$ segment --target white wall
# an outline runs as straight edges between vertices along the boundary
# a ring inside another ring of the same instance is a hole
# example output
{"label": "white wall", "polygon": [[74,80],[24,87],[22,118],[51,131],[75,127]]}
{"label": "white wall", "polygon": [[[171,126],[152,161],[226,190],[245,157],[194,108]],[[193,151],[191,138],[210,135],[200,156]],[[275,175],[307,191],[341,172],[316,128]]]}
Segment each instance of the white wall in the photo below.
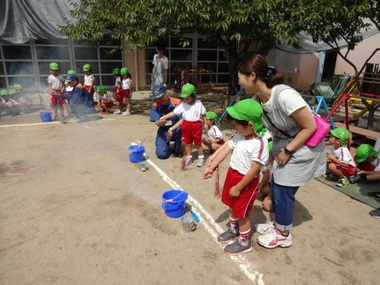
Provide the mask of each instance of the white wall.
{"label": "white wall", "polygon": [[[376,48],[380,48],[380,33],[379,33],[371,37],[367,38],[357,46],[356,46],[354,50],[350,51],[348,58],[356,67],[359,71],[362,67],[367,59],[372,53]],[[338,55],[335,70],[335,74],[341,74],[345,73],[353,76],[355,72],[353,68],[348,64]],[[378,51],[372,58],[368,63],[380,64],[380,51]],[[341,50],[343,55],[347,52],[347,48],[344,48]]]}

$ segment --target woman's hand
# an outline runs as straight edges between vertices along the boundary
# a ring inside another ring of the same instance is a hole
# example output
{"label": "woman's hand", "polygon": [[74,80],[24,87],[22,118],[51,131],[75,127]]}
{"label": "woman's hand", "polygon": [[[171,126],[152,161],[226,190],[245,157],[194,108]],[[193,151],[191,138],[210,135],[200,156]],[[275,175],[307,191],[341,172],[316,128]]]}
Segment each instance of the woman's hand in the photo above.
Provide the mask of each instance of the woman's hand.
{"label": "woman's hand", "polygon": [[291,154],[286,154],[284,149],[283,148],[279,154],[278,153],[277,159],[277,163],[280,165],[285,165],[290,158],[291,156]]}

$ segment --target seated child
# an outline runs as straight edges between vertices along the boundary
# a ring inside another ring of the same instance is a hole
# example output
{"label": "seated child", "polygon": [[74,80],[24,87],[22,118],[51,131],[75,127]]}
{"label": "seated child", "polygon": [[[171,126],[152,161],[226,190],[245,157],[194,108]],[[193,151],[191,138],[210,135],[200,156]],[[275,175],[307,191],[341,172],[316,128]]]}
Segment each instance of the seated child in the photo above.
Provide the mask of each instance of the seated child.
{"label": "seated child", "polygon": [[8,90],[1,90],[0,94],[1,98],[1,115],[15,115],[19,113],[18,104],[16,101],[10,98]]}
{"label": "seated child", "polygon": [[98,107],[102,109],[101,114],[107,114],[111,113],[111,109],[112,109],[114,105],[113,98],[108,94],[105,86],[102,85],[97,87],[97,92],[99,97],[98,100]]}
{"label": "seated child", "polygon": [[371,145],[367,144],[361,144],[356,150],[356,154],[354,158],[357,164],[357,168],[360,170],[356,173],[360,176],[355,176],[355,181],[349,181],[353,182],[357,182],[359,179],[364,178],[371,181],[380,181],[380,155]]}
{"label": "seated child", "polygon": [[206,113],[206,120],[205,125],[207,128],[207,136],[202,139],[203,144],[205,144],[208,148],[210,153],[212,153],[218,149],[224,144],[223,135],[220,130],[216,124],[216,122],[217,116],[215,112],[209,111],[207,112]]}
{"label": "seated child", "polygon": [[[21,84],[15,83],[12,88],[9,92],[11,96],[11,99],[14,99],[19,105],[20,114],[23,114],[29,112],[32,104],[31,100],[23,94],[23,88]],[[13,91],[12,90],[15,90],[15,92]],[[11,90],[12,91],[12,95],[11,92]]]}
{"label": "seated child", "polygon": [[350,135],[348,130],[344,128],[336,128],[330,131],[329,143],[331,144],[331,153],[327,157],[327,170],[338,177],[339,180],[336,186],[340,187],[344,187],[350,184],[348,177],[355,174],[356,165],[353,159],[349,149],[347,147],[347,140],[349,139]]}

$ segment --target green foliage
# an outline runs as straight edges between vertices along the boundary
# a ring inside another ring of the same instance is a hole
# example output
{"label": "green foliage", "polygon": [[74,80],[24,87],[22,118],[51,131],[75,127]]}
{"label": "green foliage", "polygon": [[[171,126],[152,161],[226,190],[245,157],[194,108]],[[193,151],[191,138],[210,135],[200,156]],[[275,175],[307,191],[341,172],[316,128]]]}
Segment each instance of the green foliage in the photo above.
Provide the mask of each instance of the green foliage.
{"label": "green foliage", "polygon": [[[339,54],[344,57],[336,46],[337,41],[342,39],[347,42],[349,51],[353,49],[362,39],[360,31],[367,28],[372,24],[380,29],[379,20],[380,6],[378,1],[371,0],[224,0],[77,0],[70,0],[73,6],[71,13],[76,22],[67,22],[67,26],[61,27],[61,32],[72,39],[85,39],[89,45],[95,46],[102,42],[127,42],[128,46],[120,45],[120,49],[134,50],[145,47],[170,36],[179,38],[184,46],[188,45],[185,34],[196,32],[207,40],[214,42],[220,47],[229,51],[231,64],[235,65],[238,53],[247,49],[249,45],[254,46],[258,52],[266,53],[276,43],[283,43],[289,45],[297,46],[299,40],[298,36],[299,32],[303,31],[312,36],[314,42],[323,41],[330,44],[331,48],[336,48]],[[233,66],[229,68],[231,75],[235,70]]]}

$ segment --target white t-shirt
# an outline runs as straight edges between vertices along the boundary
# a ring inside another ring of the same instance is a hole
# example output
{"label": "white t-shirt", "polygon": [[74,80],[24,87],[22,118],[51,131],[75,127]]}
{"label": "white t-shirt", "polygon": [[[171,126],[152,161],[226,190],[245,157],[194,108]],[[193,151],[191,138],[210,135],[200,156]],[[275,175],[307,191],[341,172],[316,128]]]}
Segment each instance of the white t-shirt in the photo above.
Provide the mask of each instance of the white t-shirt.
{"label": "white t-shirt", "polygon": [[374,172],[375,171],[380,171],[380,156],[372,160],[371,164],[375,166]]}
{"label": "white t-shirt", "polygon": [[50,74],[47,79],[48,84],[51,84],[51,88],[55,90],[61,89],[63,86],[63,76],[61,75],[55,76],[51,74]]}
{"label": "white t-shirt", "polygon": [[214,125],[207,131],[207,135],[210,140],[214,140],[218,138],[219,139],[223,140],[223,135],[220,130],[216,125]]}
{"label": "white t-shirt", "polygon": [[117,85],[120,84],[121,84],[121,77],[116,77],[115,82],[115,87],[119,86]]}
{"label": "white t-shirt", "polygon": [[84,78],[84,84],[85,86],[89,86],[93,85],[95,77],[94,79],[94,77],[91,73],[90,75],[85,75]]}
{"label": "white t-shirt", "polygon": [[264,138],[255,138],[248,140],[243,136],[237,133],[228,141],[228,146],[233,150],[230,162],[230,167],[237,171],[241,174],[246,175],[251,168],[252,161],[256,161],[262,165],[260,172],[261,173],[263,167],[266,163],[269,157],[268,141]]}
{"label": "white t-shirt", "polygon": [[346,147],[341,147],[337,149],[336,150],[334,146],[335,145],[331,146],[331,153],[340,161],[338,162],[349,164],[353,166],[354,167],[356,167],[356,164],[348,148]]}
{"label": "white t-shirt", "polygon": [[186,121],[193,122],[198,121],[202,121],[202,118],[204,114],[205,116],[206,110],[204,106],[201,102],[200,100],[196,100],[194,104],[190,105],[184,101],[183,101],[178,105],[176,106],[174,110],[173,110],[176,115],[182,115],[182,119]]}
{"label": "white t-shirt", "polygon": [[124,90],[131,89],[132,81],[130,78],[123,78],[121,81],[121,88]]}

